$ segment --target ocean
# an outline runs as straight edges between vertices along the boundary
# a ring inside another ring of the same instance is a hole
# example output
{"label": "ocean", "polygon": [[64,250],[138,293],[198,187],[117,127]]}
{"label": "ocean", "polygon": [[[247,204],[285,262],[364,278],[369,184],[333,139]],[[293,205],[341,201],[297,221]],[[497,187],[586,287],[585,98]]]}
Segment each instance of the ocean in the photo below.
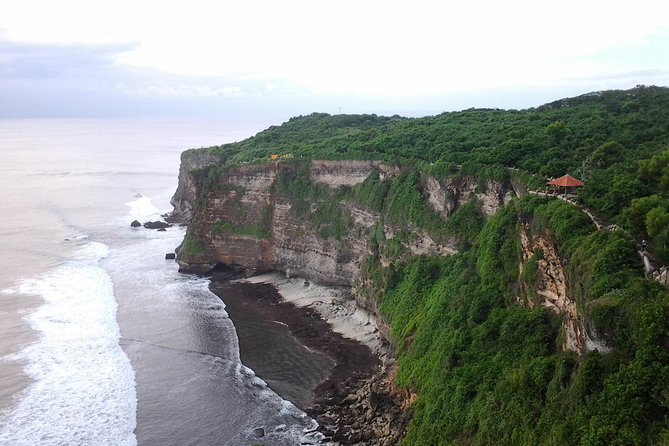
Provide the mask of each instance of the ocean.
{"label": "ocean", "polygon": [[[282,398],[241,361],[237,333],[221,299],[209,291],[207,279],[178,273],[176,264],[163,258],[181,242],[185,229],[175,226],[164,232],[130,227],[131,220],[153,221],[172,209],[168,202],[176,187],[180,153],[185,149],[241,140],[278,121],[271,116],[260,117],[0,120],[0,445],[11,445],[286,445],[316,442],[313,421],[292,403]],[[299,374],[283,386],[299,387]],[[291,345],[291,355],[301,356],[300,345]],[[286,330],[277,324],[266,330]],[[321,372],[326,360],[313,368]]]}

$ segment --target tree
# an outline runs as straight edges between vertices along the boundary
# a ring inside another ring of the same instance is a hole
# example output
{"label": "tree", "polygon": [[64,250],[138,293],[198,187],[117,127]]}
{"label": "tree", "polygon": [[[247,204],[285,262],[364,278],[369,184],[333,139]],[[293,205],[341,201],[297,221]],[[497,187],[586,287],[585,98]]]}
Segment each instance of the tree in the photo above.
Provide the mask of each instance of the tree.
{"label": "tree", "polygon": [[646,231],[651,238],[657,239],[661,239],[663,243],[663,249],[667,250],[667,238],[669,234],[669,213],[666,208],[658,206],[649,211],[646,215],[645,219]]}
{"label": "tree", "polygon": [[566,135],[567,132],[565,124],[559,120],[548,125],[546,129],[547,134],[551,137],[556,144],[559,144]]}
{"label": "tree", "polygon": [[669,191],[669,149],[646,160],[640,161],[639,166],[639,177],[648,182],[650,185],[658,187],[663,191]]}
{"label": "tree", "polygon": [[650,196],[639,198],[632,200],[631,206],[624,211],[623,218],[625,220],[626,226],[632,229],[637,229],[640,231],[635,235],[642,237],[644,236],[644,232],[649,236],[646,217],[648,213],[657,208],[667,208],[669,205],[669,201],[663,198],[661,195],[656,194]]}

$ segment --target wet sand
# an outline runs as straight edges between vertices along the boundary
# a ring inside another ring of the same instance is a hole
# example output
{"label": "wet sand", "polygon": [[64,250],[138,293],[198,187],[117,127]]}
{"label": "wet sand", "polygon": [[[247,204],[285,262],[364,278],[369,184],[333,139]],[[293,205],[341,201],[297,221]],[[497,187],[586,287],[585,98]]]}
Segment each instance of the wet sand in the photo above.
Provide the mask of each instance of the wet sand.
{"label": "wet sand", "polygon": [[[295,305],[288,300],[297,296],[311,296],[308,300],[324,304],[328,299],[322,292],[328,288],[305,286],[303,280],[286,280],[276,273],[237,281],[228,281],[229,277],[218,275],[212,277],[210,289],[225,302],[227,311],[238,332],[241,360],[281,396],[289,400],[313,416],[310,409],[347,387],[346,383],[370,378],[380,365],[380,360],[367,345],[333,330],[333,326],[323,318],[321,312],[311,306]],[[307,360],[319,362],[325,357],[327,367],[316,381],[314,369],[319,369],[320,365],[292,363],[291,358],[277,359],[277,343],[291,342],[285,339],[269,339],[259,340],[253,330],[258,326],[253,317],[266,322],[284,324],[292,336],[309,349],[312,354]],[[361,333],[372,333],[376,331],[368,322],[353,320],[349,314],[346,318],[349,331],[359,326]],[[299,369],[283,383],[274,380],[277,370],[277,360],[290,369]],[[344,299],[331,305],[342,313],[341,304],[351,300]],[[296,392],[285,391],[295,386],[302,388]],[[285,285],[294,288],[295,294],[286,289]],[[305,391],[309,391],[309,398],[305,397]]]}

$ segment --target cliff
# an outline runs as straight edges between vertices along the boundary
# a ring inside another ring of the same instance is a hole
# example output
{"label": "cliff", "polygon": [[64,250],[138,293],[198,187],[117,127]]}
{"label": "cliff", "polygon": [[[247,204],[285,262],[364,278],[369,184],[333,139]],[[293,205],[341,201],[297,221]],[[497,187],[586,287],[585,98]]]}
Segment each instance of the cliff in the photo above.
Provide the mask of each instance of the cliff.
{"label": "cliff", "polygon": [[[279,162],[242,166],[218,166],[200,169],[213,161],[205,154],[195,151],[185,155],[180,173],[179,188],[172,200],[177,215],[190,222],[185,242],[178,251],[177,259],[182,271],[205,272],[218,264],[239,266],[253,273],[276,270],[323,284],[352,286],[360,276],[362,259],[380,250],[386,264],[395,260],[387,248],[392,246],[406,255],[448,255],[457,252],[457,238],[411,220],[387,214],[383,206],[374,206],[357,194],[373,179],[379,185],[381,192],[378,197],[382,201],[390,199],[392,184],[408,174],[399,167],[372,161],[339,161]],[[515,194],[508,183],[490,181],[481,189],[473,178],[461,177],[439,181],[427,174],[422,174],[415,188],[429,205],[422,211],[443,222],[466,204],[476,202],[483,216],[491,216]]]}
{"label": "cliff", "polygon": [[205,149],[196,149],[183,152],[181,156],[181,160],[178,178],[178,185],[174,195],[169,203],[174,207],[173,216],[182,222],[187,223],[192,219],[193,213],[193,206],[197,199],[197,190],[195,172],[199,171],[216,164],[220,162],[219,158],[211,154]]}
{"label": "cliff", "polygon": [[[475,434],[482,443],[492,442],[497,435],[505,435],[504,444],[514,442],[497,420],[519,424],[528,416],[545,423],[549,413],[566,429],[577,425],[578,419],[559,410],[573,403],[581,415],[589,412],[585,397],[598,389],[594,383],[584,384],[594,367],[608,377],[604,387],[615,393],[630,373],[646,373],[648,361],[663,362],[664,350],[655,348],[656,338],[627,334],[661,325],[630,323],[636,319],[664,317],[661,309],[652,309],[652,298],[640,306],[633,301],[638,292],[659,296],[663,292],[644,282],[641,266],[626,232],[598,229],[577,206],[547,197],[528,195],[526,184],[509,175],[472,175],[453,168],[448,173],[373,161],[283,161],[244,165],[226,165],[206,151],[189,151],[184,156],[178,189],[173,199],[176,215],[189,222],[186,236],[176,255],[182,271],[206,272],[218,265],[234,266],[252,274],[274,270],[321,284],[353,287],[356,303],[375,314],[379,333],[396,348],[397,363],[386,371],[394,383],[383,392],[401,396],[388,407],[396,408],[415,397],[405,440],[410,445],[419,438],[433,439],[431,412],[448,409],[455,415],[439,417],[437,432],[450,432],[455,443],[468,441],[457,436],[460,425],[451,420],[469,416],[488,426]],[[379,419],[398,417],[393,429],[386,433],[386,423],[378,426],[380,445],[403,434],[408,414],[404,411],[383,413]],[[532,442],[539,442],[544,433],[531,427],[522,427]],[[362,403],[358,407],[373,419],[376,408]],[[656,412],[660,407],[644,395],[644,407]],[[653,355],[631,361],[637,348]],[[476,402],[475,411],[462,403],[462,398]],[[607,405],[592,399],[600,411],[607,411]],[[628,403],[615,402],[616,413]],[[356,427],[354,414],[346,422]]]}
{"label": "cliff", "polygon": [[554,244],[548,234],[544,233],[534,236],[531,233],[528,223],[521,225],[520,233],[523,263],[521,263],[519,271],[522,279],[524,270],[527,277],[527,270],[534,269],[534,276],[528,281],[520,281],[523,293],[532,297],[526,299],[525,303],[531,308],[541,306],[553,314],[562,316],[562,329],[564,334],[562,346],[562,350],[570,350],[582,355],[585,349],[585,340],[583,323],[577,309],[575,300],[570,296],[562,263]]}
{"label": "cliff", "polygon": [[[664,444],[669,436],[667,388],[669,373],[669,292],[661,284],[667,281],[669,194],[666,181],[669,89],[639,86],[632,90],[593,93],[526,110],[473,109],[417,119],[394,117],[312,114],[272,127],[242,142],[185,153],[175,203],[175,214],[190,224],[177,258],[183,271],[207,271],[219,264],[236,265],[250,273],[274,269],[318,283],[352,286],[357,303],[378,315],[378,329],[394,348],[393,384],[411,395],[411,419],[402,444],[611,444]],[[545,178],[568,173],[585,176],[575,204],[536,194],[545,188]],[[361,393],[350,420],[379,418]],[[321,156],[325,158],[376,159],[385,161],[302,161]],[[614,224],[606,229],[594,215]],[[644,277],[639,247],[650,279]],[[282,161],[266,162],[277,153]]]}

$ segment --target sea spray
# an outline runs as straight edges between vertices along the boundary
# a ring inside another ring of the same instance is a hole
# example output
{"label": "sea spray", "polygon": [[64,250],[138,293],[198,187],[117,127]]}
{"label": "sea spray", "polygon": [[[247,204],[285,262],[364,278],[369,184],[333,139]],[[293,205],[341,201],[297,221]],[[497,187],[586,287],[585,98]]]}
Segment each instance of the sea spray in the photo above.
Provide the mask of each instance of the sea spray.
{"label": "sea spray", "polygon": [[138,194],[135,200],[125,203],[130,208],[128,216],[126,218],[131,221],[134,220],[139,220],[140,222],[144,222],[148,220],[159,220],[161,217],[161,212],[148,197]]}

